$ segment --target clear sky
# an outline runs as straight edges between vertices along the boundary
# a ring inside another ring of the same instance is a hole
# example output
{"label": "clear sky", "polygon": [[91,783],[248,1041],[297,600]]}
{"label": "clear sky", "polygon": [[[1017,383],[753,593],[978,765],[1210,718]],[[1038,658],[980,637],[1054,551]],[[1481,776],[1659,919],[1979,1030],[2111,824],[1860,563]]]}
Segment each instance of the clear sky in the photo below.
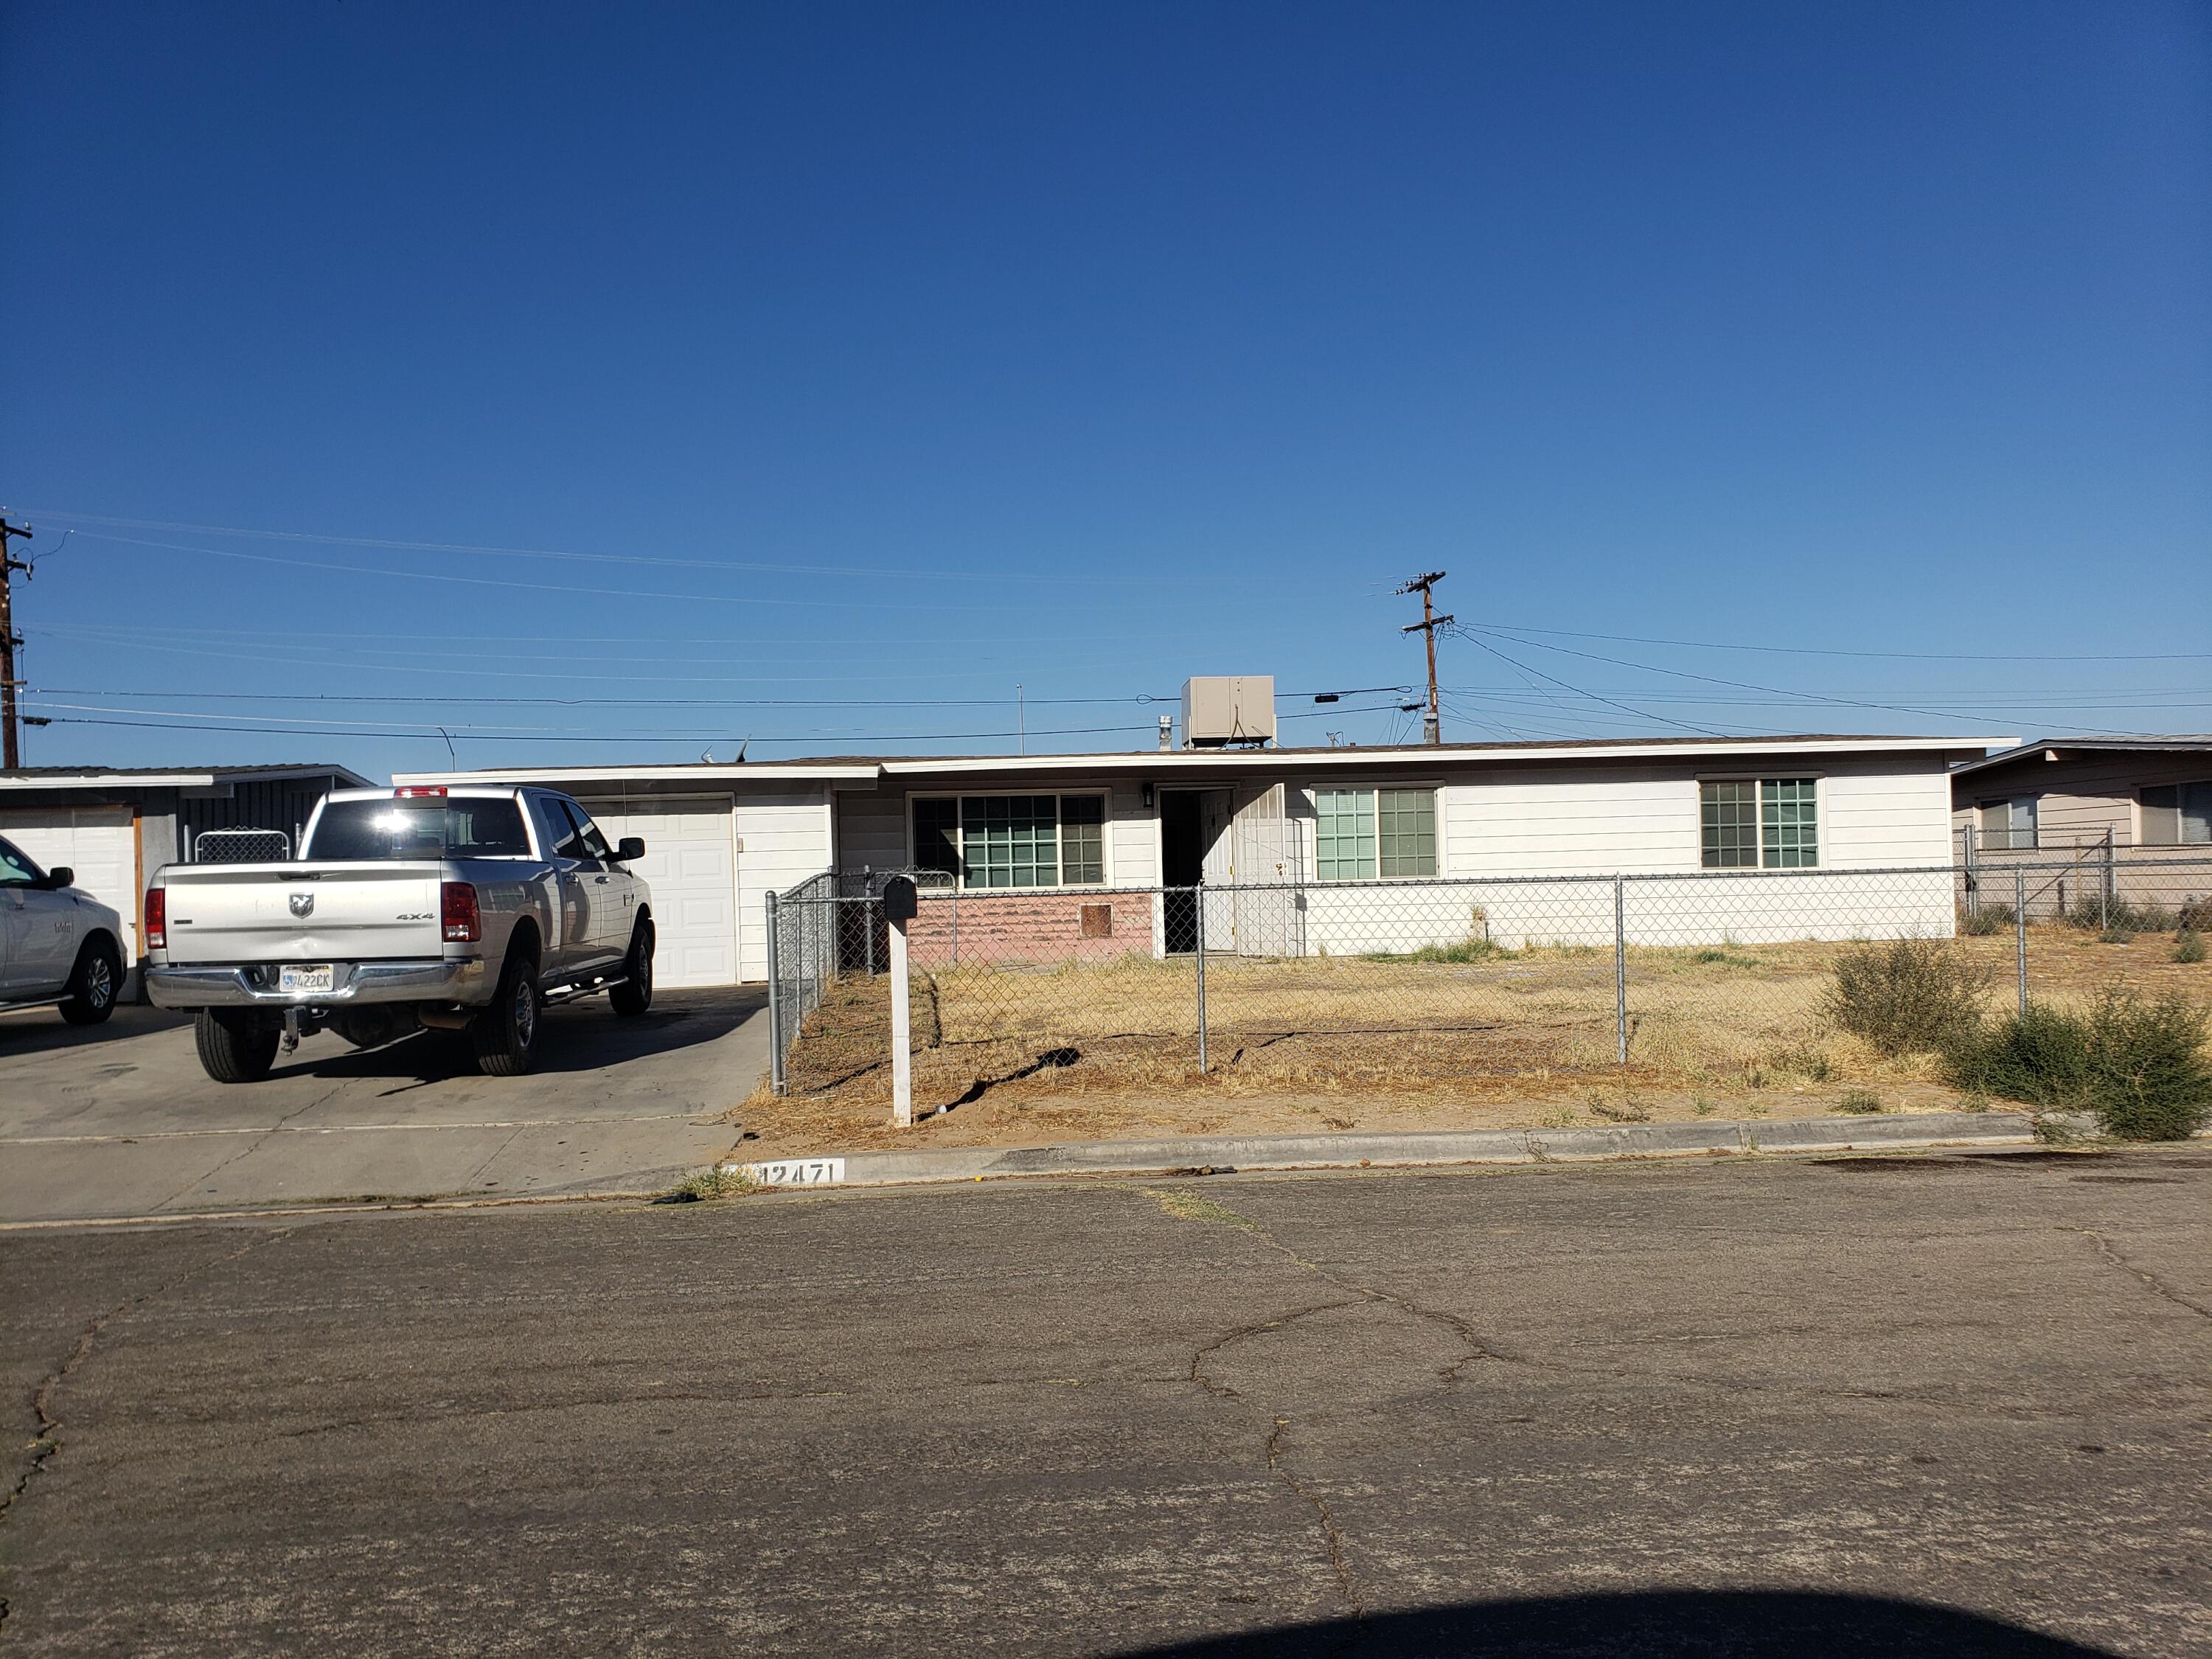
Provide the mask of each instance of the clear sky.
{"label": "clear sky", "polygon": [[[1273,672],[1286,693],[1413,684],[1422,672],[1399,580],[1427,568],[1468,635],[1442,641],[1448,738],[1844,730],[2040,734],[2212,730],[2212,9],[2202,4],[912,5],[17,4],[0,9],[4,344],[0,500],[36,526],[37,576],[18,588],[36,764],[342,759],[373,774],[446,763],[493,763],[811,753],[1013,750],[1143,746],[1165,697],[1191,672]],[[1417,735],[1389,691],[1282,704],[1288,742]]]}

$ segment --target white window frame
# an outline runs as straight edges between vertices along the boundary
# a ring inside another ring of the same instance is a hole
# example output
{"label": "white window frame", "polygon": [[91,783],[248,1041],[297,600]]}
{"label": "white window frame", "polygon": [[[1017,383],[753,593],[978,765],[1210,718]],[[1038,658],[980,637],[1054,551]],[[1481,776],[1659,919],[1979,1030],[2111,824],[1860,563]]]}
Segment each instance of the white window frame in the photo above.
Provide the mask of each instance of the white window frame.
{"label": "white window frame", "polygon": [[[1692,853],[1696,868],[1707,873],[1722,874],[1768,870],[1795,871],[1828,868],[1833,849],[1827,815],[1829,796],[1826,774],[1806,769],[1771,770],[1698,774],[1694,780],[1693,816],[1695,823]],[[1759,816],[1756,828],[1759,862],[1751,865],[1708,866],[1704,863],[1703,789],[1711,783],[1752,783]],[[1811,781],[1814,790],[1815,859],[1811,865],[1767,865],[1765,861],[1765,802],[1760,786],[1769,782]]]}
{"label": "white window frame", "polygon": [[[1011,894],[1107,890],[1114,887],[1114,792],[1107,787],[1024,788],[1003,787],[987,790],[925,790],[908,793],[903,810],[908,869],[919,870],[915,804],[924,801],[955,801],[954,846],[956,863],[952,890],[982,894]],[[1065,848],[1058,839],[1066,822],[1063,803],[1070,798],[1099,799],[1103,804],[1100,828],[1101,879],[1097,883],[1056,880],[1053,884],[1026,887],[972,885],[966,881],[965,800],[994,798],[1050,797],[1055,801],[1056,869],[1065,870]]]}
{"label": "white window frame", "polygon": [[[1985,850],[2033,851],[2040,849],[2040,793],[2023,793],[1978,799],[1976,814],[1978,832]],[[1990,808],[2005,808],[2004,841],[2002,848],[1991,842],[1984,821]],[[2021,803],[2027,804],[2029,822],[2027,828],[2031,841],[2023,848],[2017,839],[2021,830],[2014,808]]]}
{"label": "white window frame", "polygon": [[[2212,843],[2189,842],[2183,838],[2183,805],[2181,792],[2187,789],[2212,787],[2212,778],[2185,778],[2168,783],[2138,785],[2134,793],[2134,839],[2138,847],[2171,847],[2178,851],[2202,846],[2212,846]],[[2175,820],[2175,840],[2170,842],[2147,841],[2144,831],[2144,818],[2147,808],[2142,796],[2148,789],[2171,788],[2176,792]]]}
{"label": "white window frame", "polygon": [[[1310,828],[1305,834],[1309,879],[1314,885],[1338,885],[1363,881],[1432,881],[1444,878],[1446,855],[1446,790],[1442,780],[1419,779],[1370,781],[1339,780],[1315,781],[1303,786],[1304,805]],[[1322,876],[1321,870],[1319,793],[1364,791],[1374,798],[1376,859],[1375,873],[1362,877]],[[1380,794],[1385,792],[1425,793],[1431,795],[1435,863],[1426,876],[1381,876]]]}

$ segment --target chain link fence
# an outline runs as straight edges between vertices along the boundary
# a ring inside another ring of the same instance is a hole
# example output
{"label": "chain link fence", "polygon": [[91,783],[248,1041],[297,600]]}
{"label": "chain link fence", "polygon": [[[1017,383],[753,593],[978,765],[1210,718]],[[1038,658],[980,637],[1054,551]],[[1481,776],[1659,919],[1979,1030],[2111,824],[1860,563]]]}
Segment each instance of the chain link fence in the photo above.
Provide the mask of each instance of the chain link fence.
{"label": "chain link fence", "polygon": [[[2212,1004],[2212,968],[2174,960],[2182,929],[2212,930],[2212,857],[2142,860],[2083,878],[2079,860],[1855,870],[1773,870],[1147,888],[955,890],[942,874],[925,873],[908,940],[917,1110],[957,1103],[1003,1081],[1036,1077],[1134,1091],[1180,1089],[1205,1076],[1255,1088],[1318,1091],[1477,1079],[1498,1090],[1620,1076],[1694,1079],[1793,1070],[1823,1079],[1840,1063],[1824,1006],[1838,956],[1870,940],[1937,940],[1997,997],[2085,1000],[2116,979]],[[775,1086],[778,1092],[888,1091],[890,996],[882,873],[812,878],[769,902]]]}

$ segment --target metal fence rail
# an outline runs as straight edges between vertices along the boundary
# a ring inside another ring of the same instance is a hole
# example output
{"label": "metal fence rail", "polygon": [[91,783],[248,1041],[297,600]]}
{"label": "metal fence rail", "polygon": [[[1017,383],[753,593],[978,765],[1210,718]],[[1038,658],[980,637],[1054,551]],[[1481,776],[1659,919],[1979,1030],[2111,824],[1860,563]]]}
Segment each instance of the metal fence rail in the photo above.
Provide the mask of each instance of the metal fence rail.
{"label": "metal fence rail", "polygon": [[[2212,1004],[2212,969],[2174,963],[2170,937],[2187,926],[2212,930],[2212,857],[2130,858],[2124,879],[2081,881],[2080,859],[1908,866],[1102,888],[960,890],[927,872],[908,939],[918,1099],[1023,1076],[1109,1077],[1132,1091],[1229,1068],[1260,1082],[1308,1091],[1440,1079],[1604,1078],[1628,1068],[1700,1077],[1820,1063],[1825,998],[1838,955],[1869,940],[1936,939],[1978,978],[2018,998],[2083,996],[2117,975]],[[885,1087],[890,1037],[881,873],[816,876],[768,902],[775,1085],[779,1092]]]}

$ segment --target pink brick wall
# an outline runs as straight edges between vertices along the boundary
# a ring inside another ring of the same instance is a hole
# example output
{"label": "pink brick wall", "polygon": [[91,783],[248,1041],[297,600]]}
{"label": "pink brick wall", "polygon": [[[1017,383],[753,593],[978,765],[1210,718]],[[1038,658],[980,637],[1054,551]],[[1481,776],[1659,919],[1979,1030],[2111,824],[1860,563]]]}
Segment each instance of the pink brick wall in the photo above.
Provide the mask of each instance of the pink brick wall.
{"label": "pink brick wall", "polygon": [[[924,896],[909,931],[909,956],[916,967],[981,966],[1000,962],[1097,961],[1153,951],[1152,895],[1143,893],[1034,891],[963,892],[951,897]],[[1082,937],[1083,907],[1102,905],[1110,908],[1109,935],[1097,938]]]}

